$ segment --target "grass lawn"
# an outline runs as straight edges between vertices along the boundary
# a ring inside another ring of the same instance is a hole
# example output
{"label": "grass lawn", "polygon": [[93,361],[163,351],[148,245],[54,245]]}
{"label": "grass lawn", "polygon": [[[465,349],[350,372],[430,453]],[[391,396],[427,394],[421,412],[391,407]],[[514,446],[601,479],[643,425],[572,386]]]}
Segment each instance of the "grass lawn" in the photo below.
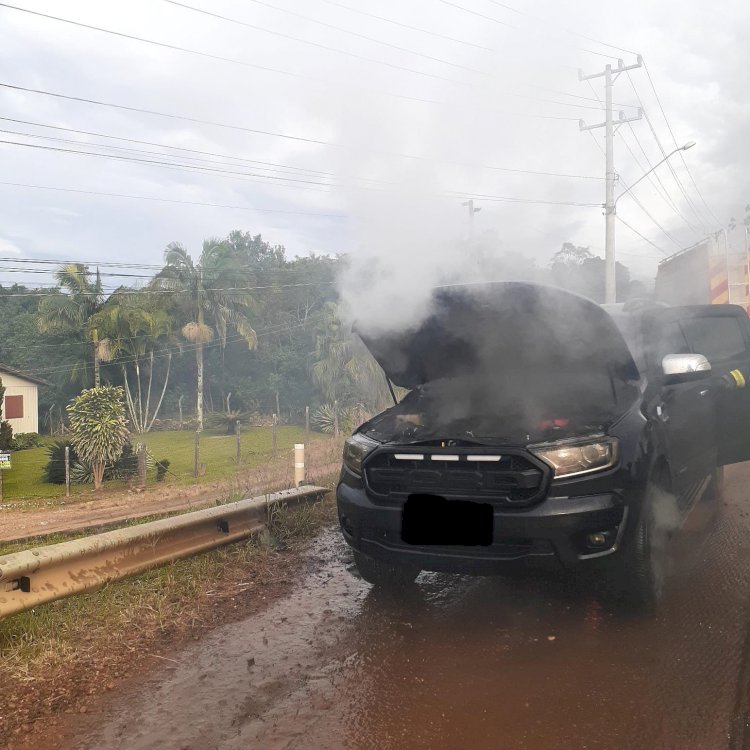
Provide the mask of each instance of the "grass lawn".
{"label": "grass lawn", "polygon": [[[236,436],[208,431],[201,432],[199,463],[205,466],[205,472],[195,480],[193,472],[194,433],[188,431],[151,432],[143,436],[131,435],[132,443],[144,442],[155,460],[169,459],[170,463],[165,482],[189,484],[220,479],[238,470],[236,459]],[[50,505],[57,505],[65,493],[64,485],[56,485],[43,482],[43,470],[48,460],[46,446],[12,453],[12,469],[3,472],[3,499],[0,505],[9,504],[13,507],[24,507],[24,500],[37,500],[33,505],[39,507],[38,500],[48,498]],[[270,427],[253,427],[244,429],[241,438],[241,469],[253,468],[272,458],[272,431]],[[279,426],[277,433],[277,448],[279,456],[288,454],[291,463],[293,444],[304,440],[304,429],[296,426]],[[71,485],[71,495],[90,493],[92,485]],[[105,487],[125,486],[119,482],[106,482]],[[153,482],[154,468],[149,472],[149,482]],[[48,446],[56,438],[44,438]],[[317,439],[318,435],[311,435],[311,439]]]}

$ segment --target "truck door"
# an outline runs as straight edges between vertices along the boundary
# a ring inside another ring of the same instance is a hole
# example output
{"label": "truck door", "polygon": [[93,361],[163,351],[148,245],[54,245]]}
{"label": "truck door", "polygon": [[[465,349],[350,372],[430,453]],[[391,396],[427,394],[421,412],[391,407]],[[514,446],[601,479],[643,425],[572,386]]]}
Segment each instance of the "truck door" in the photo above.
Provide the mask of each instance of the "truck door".
{"label": "truck door", "polygon": [[[750,328],[747,314],[742,308],[732,305],[709,305],[693,308],[683,308],[685,313],[681,321],[681,326],[692,352],[703,354],[711,364],[713,377],[725,375],[733,370],[740,369],[746,378],[750,379]],[[744,387],[733,390],[715,389],[712,400],[715,409],[718,456],[718,466],[750,460],[750,381]]]}
{"label": "truck door", "polygon": [[710,474],[716,464],[716,439],[715,430],[716,416],[711,394],[710,377],[689,382],[666,383],[663,377],[661,363],[664,355],[690,353],[689,344],[682,330],[680,316],[676,308],[654,310],[647,318],[645,338],[648,342],[649,396],[646,403],[649,414],[661,436],[670,468],[673,492],[681,500],[687,497],[691,488]]}

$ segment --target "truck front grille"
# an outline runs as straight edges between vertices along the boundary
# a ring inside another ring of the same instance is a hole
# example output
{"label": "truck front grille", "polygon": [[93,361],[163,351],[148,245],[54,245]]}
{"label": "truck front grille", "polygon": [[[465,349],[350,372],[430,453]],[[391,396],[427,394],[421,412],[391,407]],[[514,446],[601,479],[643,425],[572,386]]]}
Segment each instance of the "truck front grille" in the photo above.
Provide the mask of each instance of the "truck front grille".
{"label": "truck front grille", "polygon": [[432,448],[380,450],[366,460],[364,470],[368,487],[375,495],[397,501],[411,494],[436,494],[447,498],[474,499],[510,506],[524,506],[541,499],[545,491],[549,472],[540,462],[529,457],[520,450],[489,450],[463,447],[436,450]]}

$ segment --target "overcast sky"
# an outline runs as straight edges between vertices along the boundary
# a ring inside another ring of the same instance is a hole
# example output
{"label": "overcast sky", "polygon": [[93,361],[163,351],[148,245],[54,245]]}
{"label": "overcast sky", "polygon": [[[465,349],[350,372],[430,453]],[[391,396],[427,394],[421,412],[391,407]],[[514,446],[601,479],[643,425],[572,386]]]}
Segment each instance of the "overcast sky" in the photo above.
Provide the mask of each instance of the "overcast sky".
{"label": "overcast sky", "polygon": [[[2,83],[178,116],[173,118],[0,87],[0,139],[36,147],[0,143],[0,182],[133,196],[126,198],[0,184],[0,256],[159,264],[166,243],[177,240],[196,250],[203,238],[243,228],[287,247],[289,254],[363,252],[392,235],[394,227],[414,235],[415,252],[427,253],[436,229],[457,236],[468,230],[463,200],[476,197],[475,232],[496,232],[501,250],[520,251],[544,263],[566,240],[603,252],[603,129],[580,133],[578,121],[601,122],[602,79],[579,83],[577,69],[593,74],[620,56],[630,65],[636,56],[602,45],[602,41],[643,55],[677,142],[697,141],[685,157],[701,196],[678,156],[671,160],[681,185],[663,164],[658,170],[666,199],[648,179],[633,191],[651,217],[628,195],[618,205],[618,214],[659,248],[617,223],[618,258],[641,277],[652,277],[658,260],[742,215],[748,201],[750,8],[740,0],[713,5],[693,0],[607,4],[590,0],[533,2],[486,0],[381,0],[188,0],[186,4],[250,24],[253,29],[160,0],[46,0],[18,0],[22,8],[235,60],[229,62],[160,47],[0,7]],[[626,185],[662,157],[651,126],[667,152],[675,146],[643,67],[617,79],[613,98],[628,117],[636,114],[639,95],[650,119],[622,126],[615,139],[615,167]],[[118,160],[49,149],[71,149],[126,157]],[[0,271],[0,283],[34,278]],[[147,146],[103,136],[151,142]],[[380,239],[377,226],[391,228]]]}

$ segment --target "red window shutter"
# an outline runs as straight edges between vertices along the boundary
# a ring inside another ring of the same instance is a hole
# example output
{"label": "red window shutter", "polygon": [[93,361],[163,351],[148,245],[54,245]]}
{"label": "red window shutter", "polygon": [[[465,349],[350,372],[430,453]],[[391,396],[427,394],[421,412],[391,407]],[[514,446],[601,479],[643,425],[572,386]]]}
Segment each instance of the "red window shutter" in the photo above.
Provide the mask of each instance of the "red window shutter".
{"label": "red window shutter", "polygon": [[23,404],[23,396],[21,395],[5,396],[5,408],[4,419],[16,419],[24,417]]}

